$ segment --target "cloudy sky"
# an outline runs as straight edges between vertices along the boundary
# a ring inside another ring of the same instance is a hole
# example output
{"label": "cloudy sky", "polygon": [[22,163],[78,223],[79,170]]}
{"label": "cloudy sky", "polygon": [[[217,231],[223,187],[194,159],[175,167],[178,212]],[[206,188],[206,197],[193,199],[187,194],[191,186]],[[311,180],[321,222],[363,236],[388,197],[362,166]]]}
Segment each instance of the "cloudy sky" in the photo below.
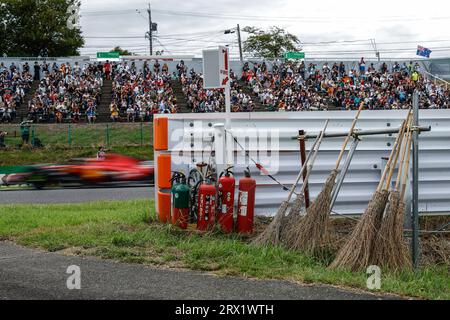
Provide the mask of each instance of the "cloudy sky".
{"label": "cloudy sky", "polygon": [[[262,27],[279,26],[298,36],[302,42],[304,50],[309,57],[361,57],[374,58],[375,46],[383,58],[415,57],[417,45],[423,45],[433,50],[432,57],[450,57],[450,6],[446,1],[430,0],[426,1],[410,0],[382,0],[367,2],[359,0],[332,0],[310,1],[286,0],[192,0],[188,1],[174,0],[151,0],[153,21],[158,23],[158,31],[155,43],[155,51],[162,50],[169,54],[194,54],[200,57],[202,49],[219,45],[230,45],[233,55],[237,56],[238,50],[236,34],[225,35],[223,30],[233,28],[237,25]],[[139,54],[149,54],[149,45],[144,36],[148,28],[148,1],[136,0],[88,0],[81,0],[81,27],[87,43],[80,53],[88,55],[107,50],[117,45]],[[245,40],[247,34],[243,33],[241,37]]]}

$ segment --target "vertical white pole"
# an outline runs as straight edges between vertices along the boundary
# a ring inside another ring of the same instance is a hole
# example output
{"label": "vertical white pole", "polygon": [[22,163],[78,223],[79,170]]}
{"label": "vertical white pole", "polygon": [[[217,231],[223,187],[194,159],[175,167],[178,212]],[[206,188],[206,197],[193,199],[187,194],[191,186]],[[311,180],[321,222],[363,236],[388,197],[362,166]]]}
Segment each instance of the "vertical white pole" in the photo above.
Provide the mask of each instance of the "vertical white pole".
{"label": "vertical white pole", "polygon": [[226,122],[226,126],[225,128],[227,132],[226,139],[226,158],[227,166],[229,167],[234,165],[234,140],[231,134],[231,99],[231,94],[230,81],[229,81],[225,88],[225,94]]}
{"label": "vertical white pole", "polygon": [[223,172],[226,168],[226,163],[229,161],[227,161],[225,152],[226,148],[226,139],[225,126],[222,122],[218,124],[214,125],[215,134],[214,135],[214,139],[215,153],[217,172],[219,173]]}
{"label": "vertical white pole", "polygon": [[[412,218],[413,232],[412,251],[413,257],[413,263],[416,270],[419,268],[420,251],[419,226],[419,131],[414,130],[413,135],[413,202],[412,200],[413,214]],[[419,114],[420,94],[417,88],[414,93],[413,100],[414,120],[413,124],[416,130],[419,126]]]}

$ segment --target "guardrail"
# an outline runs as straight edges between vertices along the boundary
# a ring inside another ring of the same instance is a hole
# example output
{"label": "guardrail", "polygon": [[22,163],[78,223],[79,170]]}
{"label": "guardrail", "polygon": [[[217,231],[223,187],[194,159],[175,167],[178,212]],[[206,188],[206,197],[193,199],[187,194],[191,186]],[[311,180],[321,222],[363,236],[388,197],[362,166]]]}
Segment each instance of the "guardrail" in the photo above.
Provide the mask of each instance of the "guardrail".
{"label": "guardrail", "polygon": [[[271,167],[270,155],[278,155],[278,171],[274,173],[276,179],[285,185],[292,185],[300,169],[299,142],[291,139],[304,129],[309,136],[319,133],[326,119],[331,119],[329,133],[347,132],[354,117],[354,112],[320,112],[266,113],[232,114],[232,132],[246,131],[253,136],[276,129],[278,137],[276,145],[256,143],[248,138],[244,143],[249,153],[267,169]],[[432,127],[432,132],[421,133],[420,152],[420,214],[450,214],[450,146],[447,142],[450,138],[450,110],[420,110],[421,127]],[[155,150],[155,169],[157,176],[161,163],[173,171],[183,171],[187,173],[199,162],[210,159],[214,134],[214,126],[224,122],[225,114],[192,114],[188,115],[159,115],[155,118],[168,118],[168,141]],[[383,158],[390,154],[395,137],[392,133],[383,135],[363,137],[355,155],[335,208],[336,213],[348,215],[358,215],[364,211],[380,179],[385,162]],[[241,177],[245,168],[249,165],[258,183],[256,211],[260,215],[273,215],[286,197],[286,192],[247,161],[247,164],[240,164],[235,167],[236,178]],[[333,168],[342,143],[342,138],[331,138],[324,141],[310,180],[311,197],[315,198],[320,191],[325,180]],[[387,130],[399,127],[406,116],[407,110],[381,110],[379,111],[364,111],[357,125],[357,130]],[[166,190],[164,180],[170,173],[160,179],[156,178],[157,184],[156,193]],[[236,146],[232,151],[236,157],[245,158],[245,154]],[[312,140],[307,142],[307,149],[311,148]]]}
{"label": "guardrail", "polygon": [[437,84],[437,81],[443,82],[447,91],[450,86],[450,82],[441,78],[440,77],[430,73],[424,70],[421,71],[421,72],[433,78],[435,84]]}

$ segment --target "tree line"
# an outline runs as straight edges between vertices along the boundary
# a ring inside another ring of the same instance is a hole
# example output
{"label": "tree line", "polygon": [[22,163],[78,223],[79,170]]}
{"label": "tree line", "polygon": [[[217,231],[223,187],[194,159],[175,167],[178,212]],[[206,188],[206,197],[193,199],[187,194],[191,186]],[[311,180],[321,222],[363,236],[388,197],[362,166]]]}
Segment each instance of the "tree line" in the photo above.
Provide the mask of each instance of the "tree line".
{"label": "tree line", "polygon": [[[70,9],[79,4],[79,0],[1,0],[0,5],[0,55],[13,56],[28,56],[32,57],[43,56],[57,57],[62,56],[78,56],[85,43],[81,29],[68,23],[74,16]],[[244,42],[243,48],[245,52],[257,57],[272,59],[282,57],[285,51],[299,51],[300,41],[297,36],[293,35],[278,27],[272,27],[266,30],[248,26],[242,29],[249,35]],[[110,51],[118,50],[129,55],[133,53],[117,47]]]}

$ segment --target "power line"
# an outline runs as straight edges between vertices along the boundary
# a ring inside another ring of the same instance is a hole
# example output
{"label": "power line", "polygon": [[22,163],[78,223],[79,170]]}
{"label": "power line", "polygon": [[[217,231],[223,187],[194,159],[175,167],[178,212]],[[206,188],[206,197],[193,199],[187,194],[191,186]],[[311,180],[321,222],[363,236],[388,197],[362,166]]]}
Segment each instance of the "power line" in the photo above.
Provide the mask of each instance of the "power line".
{"label": "power line", "polygon": [[[366,16],[362,17],[355,16],[339,17],[322,17],[300,16],[282,16],[242,15],[230,14],[211,12],[190,12],[186,11],[164,10],[155,10],[156,13],[164,14],[169,15],[181,15],[214,18],[247,19],[256,19],[272,21],[275,20],[281,20],[285,21],[292,20],[300,20],[309,22],[314,21],[323,21],[330,22],[330,20],[373,20]],[[403,20],[407,21],[426,20],[446,20],[450,19],[450,17],[436,16],[438,17],[426,17],[420,16],[416,17],[392,16],[377,18],[375,20],[380,21],[395,21],[395,22]]]}
{"label": "power line", "polygon": [[222,28],[221,30],[207,31],[200,32],[188,33],[169,34],[164,35],[167,36],[175,36],[173,37],[182,36],[189,36],[204,35],[215,34],[219,33],[222,34],[223,32]]}
{"label": "power line", "polygon": [[[322,51],[307,51],[308,54],[354,54],[359,53],[363,54],[368,53],[373,53],[373,50],[363,50],[333,51],[326,51],[320,50]],[[416,52],[417,48],[408,49],[410,48],[406,49],[393,49],[379,50],[380,53],[395,53],[412,52]],[[450,51],[450,47],[441,47],[443,48],[438,48],[433,50],[433,52],[445,52]]]}
{"label": "power line", "polygon": [[[372,44],[370,43],[358,43],[359,41],[331,41],[327,42],[302,42],[301,44],[305,46],[330,46],[334,45],[349,46],[369,46]],[[446,42],[450,42],[450,38],[445,40],[423,40],[407,41],[385,42],[378,42],[377,40],[377,45],[388,45],[407,44],[418,43],[416,44],[423,43],[431,43]],[[360,40],[363,41],[369,41],[367,40]]]}
{"label": "power line", "polygon": [[210,40],[196,39],[190,39],[174,38],[159,36],[157,38],[165,40],[175,40],[173,41],[177,43],[192,42],[196,42],[215,43],[219,43],[230,42],[225,40],[223,41]]}
{"label": "power line", "polygon": [[[219,32],[215,31],[214,31],[209,32],[188,33],[170,34],[159,36],[160,37],[176,37],[181,36],[181,37],[185,36],[190,38],[183,38],[183,40],[189,40],[207,35],[215,35]],[[144,38],[141,36],[101,36],[98,35],[94,36],[86,36],[83,38],[90,39],[131,39]],[[223,32],[222,30],[221,33]]]}
{"label": "power line", "polygon": [[142,36],[84,36],[85,39],[139,39],[137,38],[141,39],[144,37]]}
{"label": "power line", "polygon": [[[364,16],[347,16],[328,17],[295,16],[285,16],[241,15],[212,12],[197,12],[168,10],[152,10],[156,13],[165,15],[184,16],[191,16],[205,18],[230,19],[240,19],[258,21],[279,21],[312,22],[324,22],[331,23],[335,21],[343,20],[347,21],[351,20],[356,21],[365,21],[369,20],[374,21],[396,22],[400,21],[437,20],[450,20],[450,17],[446,16],[434,16],[430,17],[418,16],[417,17],[393,16],[375,18]],[[123,10],[95,11],[83,11],[82,14],[86,16],[94,16],[121,15],[134,14],[137,10],[125,9]],[[144,9],[136,9],[139,10],[146,10]]]}

